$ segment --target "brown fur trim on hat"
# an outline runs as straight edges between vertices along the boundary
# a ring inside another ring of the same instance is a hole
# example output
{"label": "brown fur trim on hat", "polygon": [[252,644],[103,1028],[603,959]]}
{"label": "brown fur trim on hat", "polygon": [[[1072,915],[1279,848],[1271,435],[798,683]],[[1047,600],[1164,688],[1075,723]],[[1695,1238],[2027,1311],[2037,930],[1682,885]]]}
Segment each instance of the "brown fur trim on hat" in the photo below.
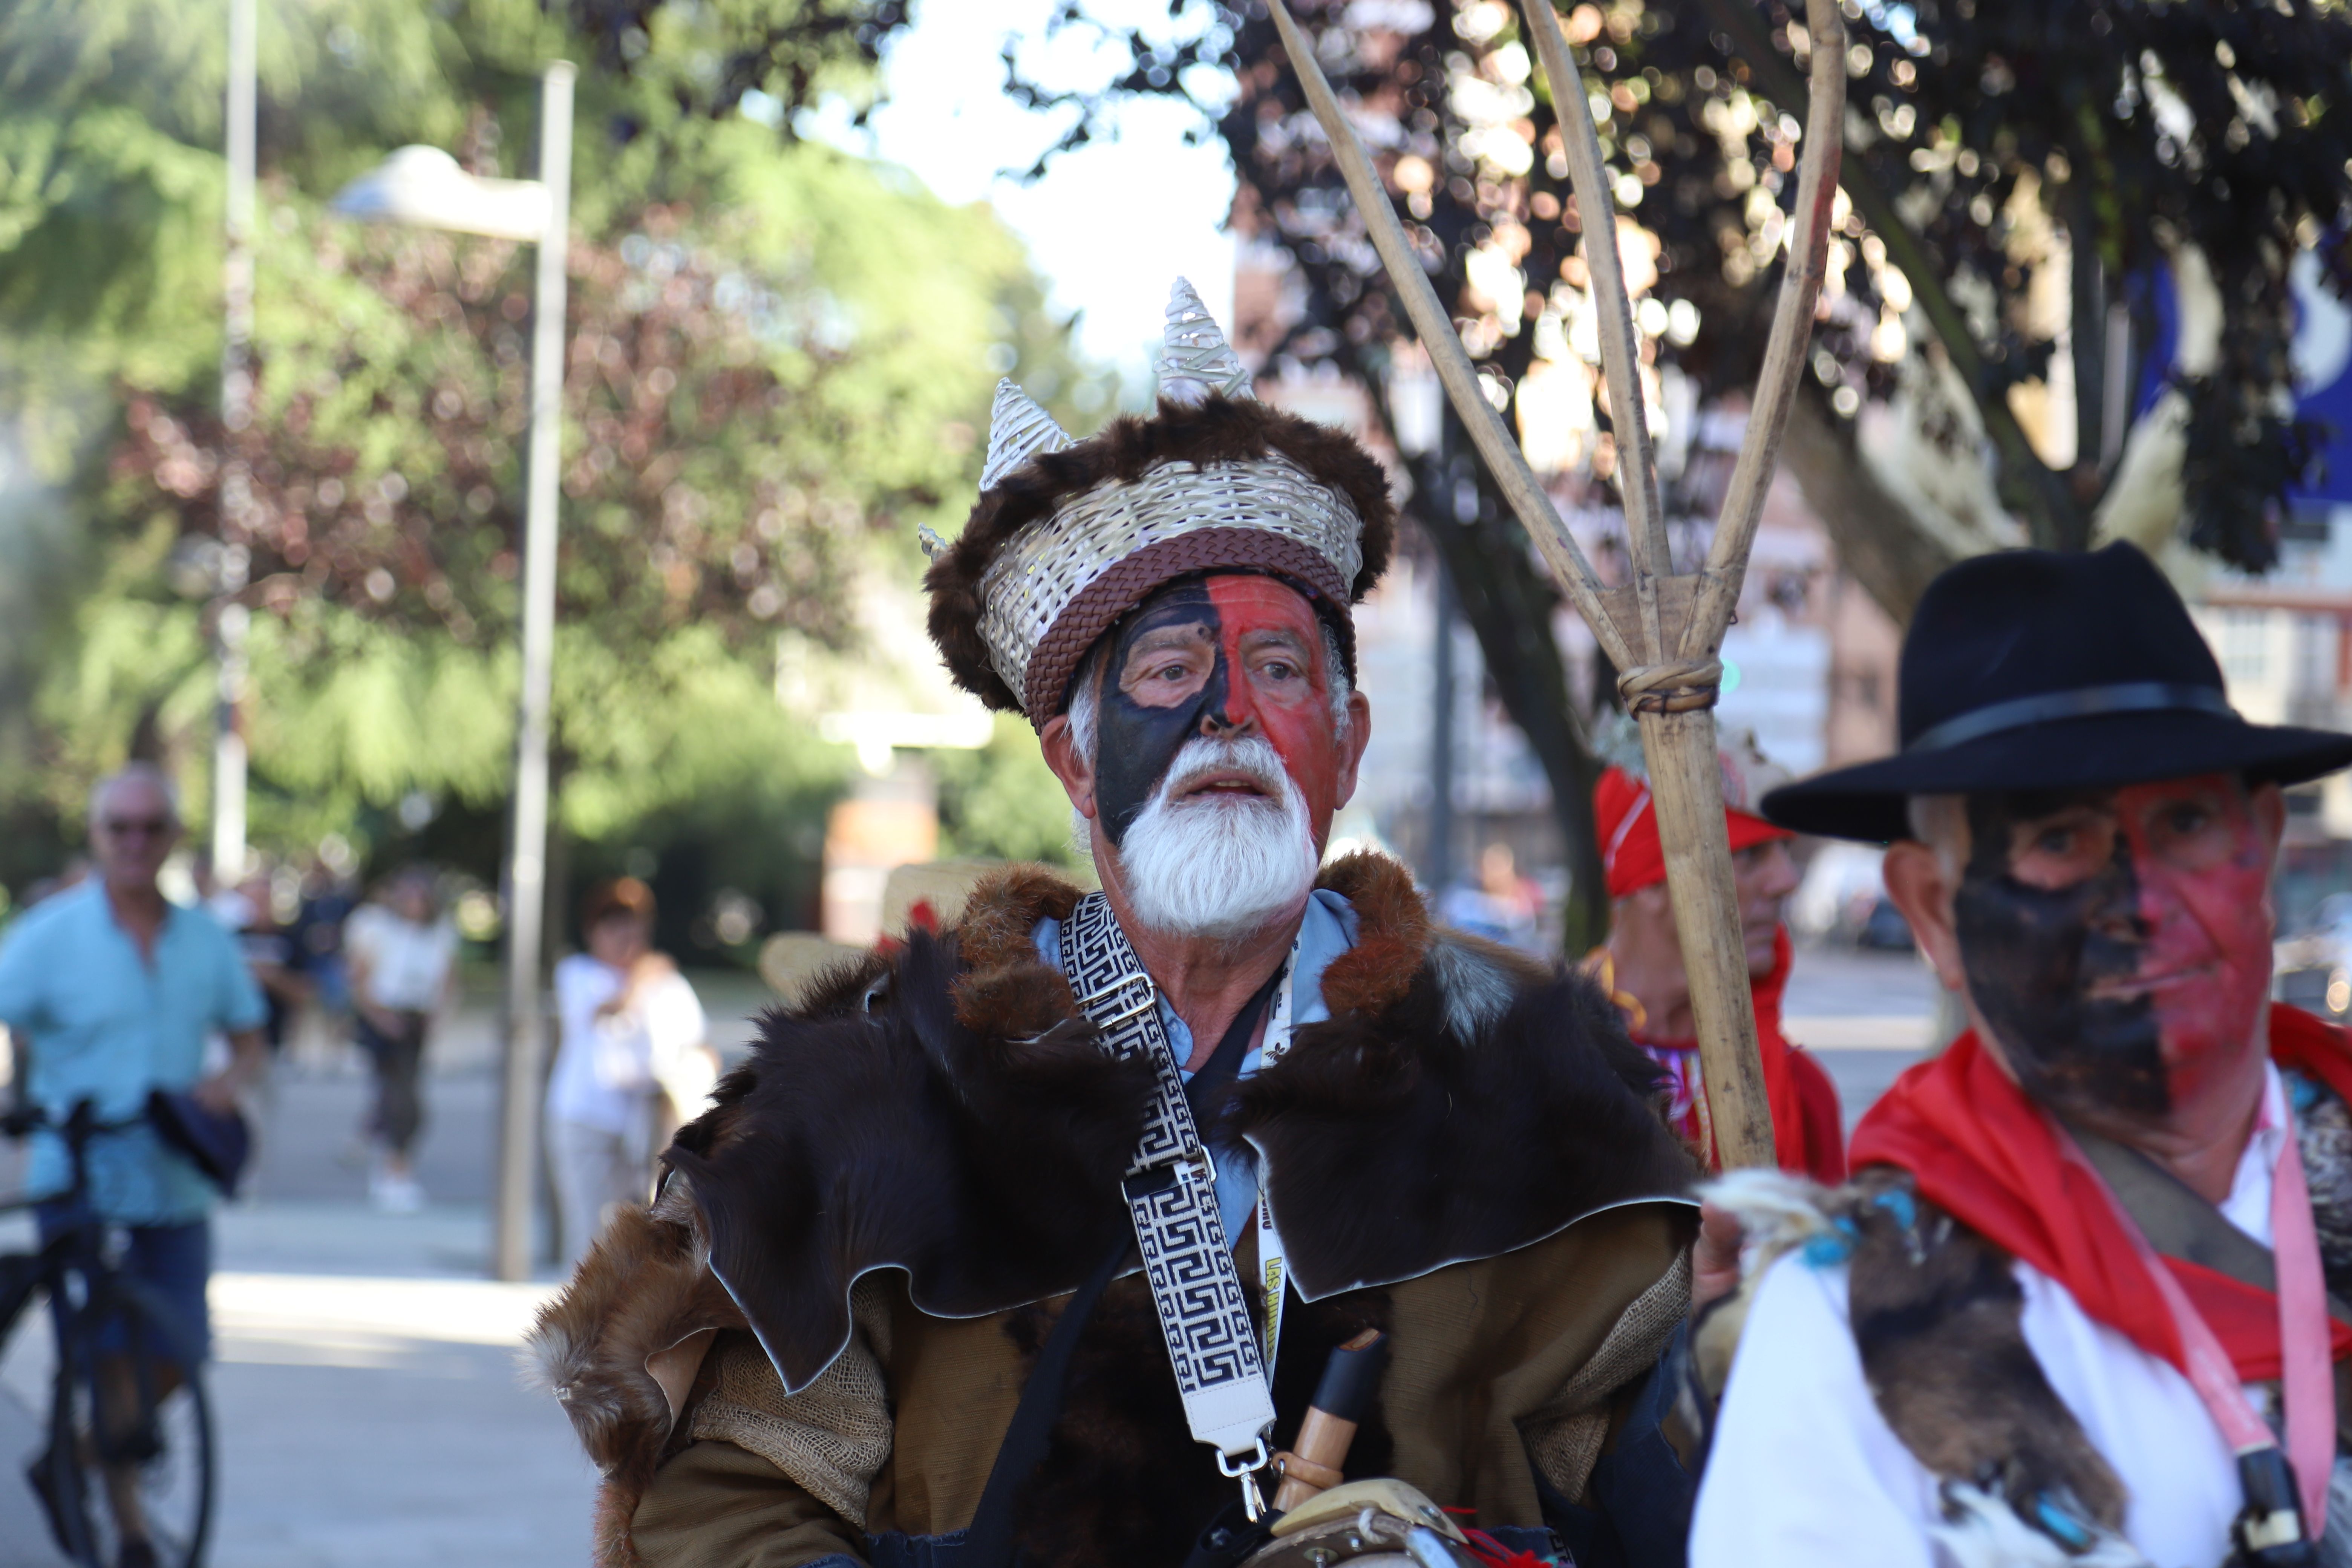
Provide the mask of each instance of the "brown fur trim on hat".
{"label": "brown fur trim on hat", "polygon": [[[1024,529],[1050,516],[1066,501],[1108,479],[1131,483],[1158,464],[1175,460],[1202,465],[1242,462],[1278,453],[1348,500],[1362,521],[1362,565],[1349,591],[1359,603],[1385,572],[1393,546],[1396,516],[1385,473],[1372,457],[1347,433],[1259,402],[1213,395],[1195,406],[1161,400],[1153,416],[1123,416],[1093,437],[1058,452],[1039,455],[982,496],[959,539],[926,573],[929,632],[955,681],[992,708],[1018,712],[1022,701],[996,672],[981,635],[981,581],[1000,550]],[[1041,725],[1051,713],[1032,713]]]}

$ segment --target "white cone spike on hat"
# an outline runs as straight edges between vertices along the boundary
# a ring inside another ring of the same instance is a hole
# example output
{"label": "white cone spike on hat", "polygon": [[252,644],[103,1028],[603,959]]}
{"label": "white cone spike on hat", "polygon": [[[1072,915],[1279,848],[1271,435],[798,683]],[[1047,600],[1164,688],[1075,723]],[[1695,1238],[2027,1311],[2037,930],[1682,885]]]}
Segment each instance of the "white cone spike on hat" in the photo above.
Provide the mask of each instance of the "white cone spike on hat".
{"label": "white cone spike on hat", "polygon": [[1073,441],[1040,405],[1009,378],[999,380],[992,402],[989,447],[979,487],[984,492],[1038,453],[1065,450]]}
{"label": "white cone spike on hat", "polygon": [[1166,313],[1163,357],[1159,378],[1159,395],[1179,404],[1198,405],[1214,392],[1240,400],[1253,398],[1253,380],[1190,282],[1180,276],[1174,282]]}

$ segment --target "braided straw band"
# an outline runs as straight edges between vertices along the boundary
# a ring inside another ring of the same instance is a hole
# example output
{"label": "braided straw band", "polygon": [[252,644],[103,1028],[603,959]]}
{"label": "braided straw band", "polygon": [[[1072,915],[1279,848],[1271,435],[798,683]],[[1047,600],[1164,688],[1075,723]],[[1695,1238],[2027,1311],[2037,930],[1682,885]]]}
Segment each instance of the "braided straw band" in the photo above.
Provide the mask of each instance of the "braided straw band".
{"label": "braided straw band", "polygon": [[1202,466],[1176,459],[1157,465],[1132,482],[1106,479],[1005,544],[982,577],[980,633],[999,675],[1021,699],[1034,723],[1043,724],[1056,710],[1072,670],[1097,636],[1159,584],[1188,573],[1222,568],[1265,570],[1288,577],[1329,600],[1343,626],[1351,586],[1362,564],[1360,520],[1348,500],[1281,456],[1272,454],[1244,461]]}
{"label": "braided straw band", "polygon": [[1617,688],[1629,713],[1673,713],[1693,711],[1713,707],[1718,699],[1723,666],[1717,658],[1637,667],[1622,674]]}
{"label": "braided straw band", "polygon": [[1219,528],[1190,532],[1150,545],[1109,567],[1071,600],[1030,660],[1023,708],[1038,728],[1063,709],[1067,686],[1090,647],[1125,615],[1161,585],[1184,576],[1213,572],[1258,572],[1283,578],[1318,602],[1326,621],[1336,628],[1351,679],[1355,657],[1353,625],[1347,612],[1348,595],[1329,563],[1305,545],[1259,529]]}

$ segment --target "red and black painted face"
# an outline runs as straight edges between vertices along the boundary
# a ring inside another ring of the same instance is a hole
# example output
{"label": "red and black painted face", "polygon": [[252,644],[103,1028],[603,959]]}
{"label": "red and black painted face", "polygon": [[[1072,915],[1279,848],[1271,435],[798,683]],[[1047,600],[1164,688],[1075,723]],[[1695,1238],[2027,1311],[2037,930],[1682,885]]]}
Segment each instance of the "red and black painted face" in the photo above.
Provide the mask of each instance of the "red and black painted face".
{"label": "red and black painted face", "polygon": [[1970,994],[2026,1091],[2055,1110],[2104,1117],[2158,1119],[2236,1064],[2254,1045],[2271,974],[2271,923],[2267,888],[2272,847],[2242,784],[2231,775],[2215,774],[2085,794],[1971,795],[1967,803],[1972,848],[1955,901],[1956,925]]}
{"label": "red and black painted face", "polygon": [[[1337,805],[1342,762],[1330,700],[1330,679],[1322,629],[1308,598],[1281,581],[1262,575],[1231,574],[1183,580],[1159,590],[1114,629],[1100,699],[1097,733],[1097,798],[1106,834],[1116,846],[1158,789],[1177,752],[1194,737],[1230,738],[1258,734],[1271,743],[1307,802],[1319,844]],[[1188,794],[1265,792],[1243,775],[1216,773],[1188,786]]]}

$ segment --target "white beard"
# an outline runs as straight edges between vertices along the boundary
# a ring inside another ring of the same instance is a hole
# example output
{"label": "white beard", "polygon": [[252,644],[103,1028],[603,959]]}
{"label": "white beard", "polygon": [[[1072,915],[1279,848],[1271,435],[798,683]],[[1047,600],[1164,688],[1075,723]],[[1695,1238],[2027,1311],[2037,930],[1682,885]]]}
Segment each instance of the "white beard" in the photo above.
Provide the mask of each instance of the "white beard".
{"label": "white beard", "polygon": [[[1288,912],[1310,892],[1318,865],[1307,805],[1271,744],[1259,736],[1227,742],[1196,736],[1179,752],[1151,798],[1129,825],[1118,852],[1120,878],[1135,916],[1149,929],[1184,938],[1229,941],[1247,935]],[[1246,773],[1275,796],[1220,794],[1177,803],[1175,795],[1203,773],[1229,770]]]}

